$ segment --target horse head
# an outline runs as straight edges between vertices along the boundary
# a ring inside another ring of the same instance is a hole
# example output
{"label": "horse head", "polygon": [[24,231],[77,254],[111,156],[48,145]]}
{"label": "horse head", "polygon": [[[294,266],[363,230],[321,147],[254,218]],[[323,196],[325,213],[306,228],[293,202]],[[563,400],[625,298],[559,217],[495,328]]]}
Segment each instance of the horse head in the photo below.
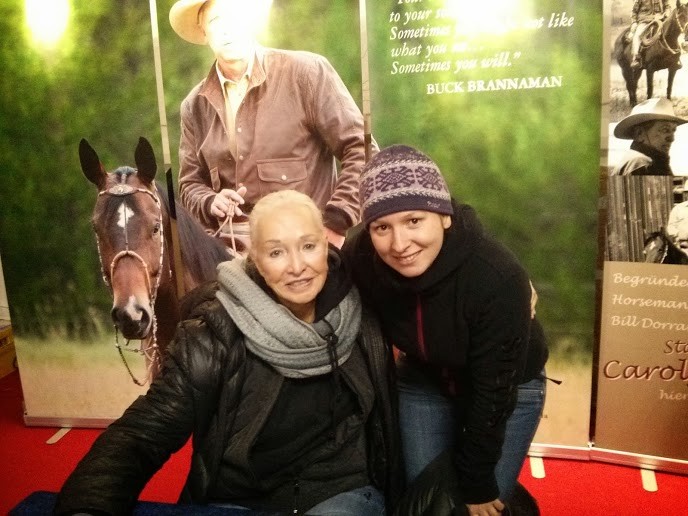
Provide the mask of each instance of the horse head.
{"label": "horse head", "polygon": [[645,49],[651,47],[657,43],[660,49],[666,53],[680,54],[680,49],[678,46],[678,39],[681,34],[685,35],[688,28],[688,0],[677,0],[675,7],[671,9],[669,15],[665,18],[661,20],[657,19],[649,23],[641,37],[642,45]]}
{"label": "horse head", "polygon": [[677,0],[673,15],[676,17],[676,21],[680,29],[680,32],[687,36],[686,32],[688,29],[688,0]]}
{"label": "horse head", "polygon": [[169,276],[169,269],[165,249],[163,212],[154,179],[156,174],[156,160],[150,143],[144,138],[140,138],[135,151],[136,169],[125,165],[107,173],[95,151],[84,138],[80,141],[79,154],[82,171],[87,179],[97,187],[98,193],[92,219],[104,281],[110,286],[113,296],[111,315],[114,323],[126,339],[146,339],[155,327],[154,303],[164,276]]}

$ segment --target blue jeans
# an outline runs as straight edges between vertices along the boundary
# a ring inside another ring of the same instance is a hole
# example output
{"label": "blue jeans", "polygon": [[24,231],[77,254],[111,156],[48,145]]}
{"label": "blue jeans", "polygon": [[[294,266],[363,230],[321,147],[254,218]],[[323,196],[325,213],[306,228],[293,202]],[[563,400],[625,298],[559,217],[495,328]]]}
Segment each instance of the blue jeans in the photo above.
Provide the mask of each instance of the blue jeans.
{"label": "blue jeans", "polygon": [[383,494],[373,486],[367,486],[356,489],[336,495],[320,503],[308,510],[305,514],[313,516],[384,516],[385,512],[385,502]]}
{"label": "blue jeans", "polygon": [[[308,516],[384,516],[385,512],[385,504],[384,495],[374,487],[369,485],[364,487],[341,493],[319,503],[304,513]],[[213,505],[228,508],[249,510],[248,508],[230,503],[218,503]]]}
{"label": "blue jeans", "polygon": [[[400,371],[399,383],[399,407],[402,445],[405,464],[407,481],[412,482],[425,467],[444,450],[454,446],[459,424],[457,411],[452,401],[443,394],[438,386],[424,382],[413,382]],[[506,425],[505,438],[502,448],[501,457],[496,465],[495,474],[499,489],[499,500],[508,499],[518,478],[524,461],[540,420],[545,400],[545,378],[537,378],[518,386],[518,402]]]}

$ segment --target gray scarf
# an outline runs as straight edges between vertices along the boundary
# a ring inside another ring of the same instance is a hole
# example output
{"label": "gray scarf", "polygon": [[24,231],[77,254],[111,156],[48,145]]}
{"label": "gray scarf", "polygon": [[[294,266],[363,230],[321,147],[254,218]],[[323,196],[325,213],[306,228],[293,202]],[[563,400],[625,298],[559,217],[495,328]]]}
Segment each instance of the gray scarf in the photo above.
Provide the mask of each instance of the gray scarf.
{"label": "gray scarf", "polygon": [[245,337],[245,345],[253,353],[268,363],[284,376],[292,378],[303,378],[331,372],[334,360],[339,366],[348,359],[359,331],[361,320],[361,303],[358,291],[354,286],[339,304],[324,317],[326,327],[332,329],[337,337],[333,350],[321,333],[331,333],[331,331],[319,332],[315,329],[320,323],[310,324],[296,318],[290,310],[275,301],[247,275],[245,268],[245,260],[234,260],[221,263],[217,268],[220,287],[216,296]]}

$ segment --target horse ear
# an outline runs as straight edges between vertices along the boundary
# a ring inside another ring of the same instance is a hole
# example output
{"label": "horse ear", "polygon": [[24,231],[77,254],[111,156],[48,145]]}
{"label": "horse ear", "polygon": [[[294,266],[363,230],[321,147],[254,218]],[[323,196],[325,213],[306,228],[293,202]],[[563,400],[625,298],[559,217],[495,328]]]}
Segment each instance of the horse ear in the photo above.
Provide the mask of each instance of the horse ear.
{"label": "horse ear", "polygon": [[101,189],[105,186],[107,174],[97,154],[87,141],[86,139],[81,139],[79,146],[79,155],[82,171],[88,180]]}
{"label": "horse ear", "polygon": [[135,160],[138,171],[138,176],[147,182],[152,183],[156,174],[157,168],[155,156],[152,147],[146,138],[140,136],[135,152]]}

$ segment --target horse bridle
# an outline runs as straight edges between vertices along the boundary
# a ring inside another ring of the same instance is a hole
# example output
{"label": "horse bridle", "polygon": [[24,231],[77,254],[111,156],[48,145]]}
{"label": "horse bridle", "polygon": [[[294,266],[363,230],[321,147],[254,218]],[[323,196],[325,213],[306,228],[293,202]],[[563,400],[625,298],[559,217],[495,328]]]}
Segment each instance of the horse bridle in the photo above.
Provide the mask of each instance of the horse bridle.
{"label": "horse bridle", "polygon": [[[100,243],[96,230],[95,235],[103,282],[112,290],[111,279],[120,260],[128,256],[134,258],[142,265],[150,300],[152,315],[152,336],[141,341],[141,347],[138,351],[127,347],[130,342],[127,338],[124,349],[144,355],[148,360],[148,379],[151,379],[151,368],[160,366],[161,358],[157,341],[157,318],[155,314],[155,303],[161,280],[164,257],[164,228],[161,203],[156,192],[143,188],[137,188],[124,184],[117,184],[106,190],[99,191],[98,196],[106,196],[125,197],[139,193],[147,194],[153,199],[158,209],[159,214],[158,221],[160,233],[160,249],[158,269],[155,275],[155,286],[151,285],[148,263],[137,253],[129,248],[127,209],[123,210],[124,224],[125,249],[116,253],[109,266],[110,279],[106,276],[101,252]],[[123,354],[123,349],[119,343],[117,326],[115,324],[115,345],[132,380],[139,386],[143,386],[147,382],[138,380],[133,373]]]}
{"label": "horse bridle", "polygon": [[[673,10],[672,18],[674,18],[679,29],[681,33],[685,34],[686,30],[688,26],[688,18],[683,25],[679,19],[679,15],[678,13],[679,9],[678,7]],[[674,48],[670,46],[666,39],[665,31],[662,31],[661,35],[661,39],[664,47],[668,50],[673,54],[677,54],[680,53],[680,47]]]}

